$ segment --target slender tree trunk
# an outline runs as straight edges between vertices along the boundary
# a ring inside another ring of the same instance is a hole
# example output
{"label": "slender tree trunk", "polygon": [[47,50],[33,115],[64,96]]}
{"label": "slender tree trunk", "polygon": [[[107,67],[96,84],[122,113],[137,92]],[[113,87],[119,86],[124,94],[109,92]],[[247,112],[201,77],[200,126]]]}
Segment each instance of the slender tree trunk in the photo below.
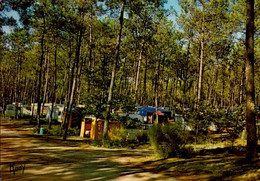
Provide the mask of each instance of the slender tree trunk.
{"label": "slender tree trunk", "polygon": [[240,83],[239,99],[239,104],[241,105],[243,101],[243,93],[244,85],[245,71],[245,67],[243,67],[242,70],[241,78]]}
{"label": "slender tree trunk", "polygon": [[54,110],[54,106],[56,97],[56,93],[57,85],[56,86],[57,78],[57,48],[58,50],[57,45],[58,47],[57,42],[55,47],[54,62],[54,90],[52,96],[52,104],[51,113],[51,117],[49,121],[49,129],[51,129],[51,125],[53,120],[53,115],[52,117]]}
{"label": "slender tree trunk", "polygon": [[255,109],[255,98],[254,77],[254,0],[247,0],[246,3],[247,14],[246,27],[246,68],[245,72],[246,76],[246,118],[247,134],[248,132],[247,139],[247,152],[246,156],[248,160],[252,161],[256,159],[257,155],[257,141],[256,130]]}
{"label": "slender tree trunk", "polygon": [[135,92],[135,100],[138,105],[138,99],[137,101],[138,97],[138,93],[139,79],[141,66],[142,60],[142,55],[144,43],[144,39],[143,38],[141,47],[140,51],[138,64],[136,77]]}
{"label": "slender tree trunk", "polygon": [[[147,80],[146,81],[147,77],[147,57],[145,60],[145,66],[144,75],[143,90],[143,98],[142,105],[147,104],[147,84],[146,86]],[[145,98],[145,103],[144,101]]]}
{"label": "slender tree trunk", "polygon": [[156,68],[155,81],[155,101],[156,115],[156,123],[160,122],[158,120],[158,90],[159,84],[158,86],[159,78],[159,68],[160,64],[159,59],[158,57]]}
{"label": "slender tree trunk", "polygon": [[[197,84],[198,86],[197,82],[198,84],[198,80],[197,71],[195,74],[195,79],[193,87],[194,94],[194,98],[196,98],[198,90],[197,91],[198,87]],[[195,110],[197,107],[197,103],[198,102],[194,101],[194,105],[193,106]]]}
{"label": "slender tree trunk", "polygon": [[225,102],[224,98],[225,86],[225,82],[224,77],[225,73],[223,71],[222,84],[221,97],[221,106],[219,107],[224,108]]}
{"label": "slender tree trunk", "polygon": [[166,83],[166,85],[164,97],[164,106],[165,108],[168,104],[169,106],[168,99],[168,91],[169,79],[170,73],[168,72]]}
{"label": "slender tree trunk", "polygon": [[20,108],[19,117],[23,116],[22,115],[22,104],[21,106],[22,101],[21,97],[22,89],[21,82],[22,76],[21,71],[22,73],[22,58],[23,58],[21,54],[18,64],[19,62],[19,66],[18,79],[18,91],[17,89],[18,96],[18,100],[20,104],[21,105],[16,105]]}
{"label": "slender tree trunk", "polygon": [[[18,119],[18,99],[17,101],[18,97],[18,76],[16,76],[15,79],[15,91],[14,95],[15,93],[14,99],[15,97],[15,114],[14,118],[17,119]],[[18,75],[18,65],[16,65],[16,72]],[[19,63],[20,56],[18,53],[18,61]]]}
{"label": "slender tree trunk", "polygon": [[[65,96],[64,105],[64,111],[65,113],[65,109],[68,113],[69,101],[69,97],[71,90],[72,87],[71,86],[73,82],[73,77],[75,66],[75,61],[73,64],[70,62],[72,62],[72,38],[70,37],[69,49],[68,56],[67,70],[68,74],[68,78],[63,81],[66,81],[64,86],[66,85],[66,95],[63,96]],[[65,117],[65,122],[62,121],[61,126],[61,134],[63,134],[64,136],[64,134],[63,130],[66,129],[66,122],[68,114],[66,114]],[[72,65],[72,67],[71,68],[71,63]],[[71,76],[70,74],[71,71]],[[67,107],[67,111],[66,109]]]}
{"label": "slender tree trunk", "polygon": [[216,109],[217,105],[216,106],[217,102],[216,104],[217,100],[216,102],[217,97],[217,93],[216,89],[218,81],[218,69],[216,69],[215,83],[214,88],[214,94],[213,103],[213,107],[214,105]]}
{"label": "slender tree trunk", "polygon": [[49,54],[47,51],[46,60],[46,64],[45,69],[46,67],[45,83],[44,90],[43,100],[43,104],[42,113],[44,109],[44,105],[46,101],[46,97],[48,84],[49,74]]}
{"label": "slender tree trunk", "polygon": [[212,94],[214,85],[214,81],[215,77],[213,76],[216,74],[213,74],[211,82],[211,86],[209,83],[209,89],[208,93],[209,91],[208,96],[208,105],[209,105],[213,102],[211,101],[212,99]]}
{"label": "slender tree trunk", "polygon": [[92,10],[92,5],[91,8],[90,18],[89,33],[89,58],[88,67],[88,71],[93,71],[91,70],[92,58],[92,49],[94,48],[94,44],[92,42],[92,17],[93,19]]}
{"label": "slender tree trunk", "polygon": [[202,17],[203,15],[202,20],[202,25],[201,40],[201,47],[200,60],[199,75],[198,90],[198,103],[200,103],[202,89],[203,75],[203,71],[204,55],[204,32],[205,20],[204,9],[202,5],[203,10],[202,8],[202,12],[203,13]]}
{"label": "slender tree trunk", "polygon": [[74,68],[72,71],[72,80],[73,78],[72,86],[70,94],[70,97],[68,105],[68,109],[67,113],[68,113],[65,120],[65,133],[63,135],[63,140],[66,140],[67,136],[68,127],[68,123],[69,121],[72,108],[73,103],[74,101],[75,93],[77,82],[77,76],[79,73],[79,68],[80,54],[81,44],[82,42],[83,28],[81,28],[77,44],[76,53],[76,58],[75,62],[76,66],[76,73],[74,73]]}
{"label": "slender tree trunk", "polygon": [[[65,100],[64,89],[66,86],[66,81],[68,77],[68,74],[70,66],[68,62],[66,69],[64,73],[63,84],[62,83],[63,86],[62,87],[60,100],[60,104]],[[71,56],[70,54],[69,57]]]}
{"label": "slender tree trunk", "polygon": [[121,95],[123,87],[124,82],[123,84],[123,79],[125,72],[126,60],[125,58],[124,63],[122,69],[122,73],[120,77],[119,88],[119,94]]}
{"label": "slender tree trunk", "polygon": [[[44,56],[44,38],[46,29],[45,24],[45,17],[43,19],[43,30],[41,40],[41,50],[40,65],[39,63],[40,68],[38,80],[38,89],[37,100],[38,104],[37,109],[37,125],[39,129],[40,127],[40,113],[42,100],[41,99],[41,91],[42,85],[41,87],[42,80],[41,82],[42,76],[41,78],[42,74],[42,67]],[[42,15],[44,16],[46,15]]]}
{"label": "slender tree trunk", "polygon": [[27,96],[28,84],[28,72],[26,72],[25,81],[25,86],[22,97],[23,103],[24,104],[28,103],[30,99],[28,95]]}
{"label": "slender tree trunk", "polygon": [[121,37],[123,25],[123,19],[125,4],[125,0],[123,0],[121,9],[119,21],[120,21],[119,33],[118,34],[116,46],[115,59],[113,63],[111,78],[111,80],[109,90],[108,100],[106,110],[106,118],[105,118],[103,134],[104,139],[106,139],[108,130],[108,120],[110,116],[111,101],[112,99],[113,90],[115,78],[117,64],[119,57],[120,45],[121,41]]}

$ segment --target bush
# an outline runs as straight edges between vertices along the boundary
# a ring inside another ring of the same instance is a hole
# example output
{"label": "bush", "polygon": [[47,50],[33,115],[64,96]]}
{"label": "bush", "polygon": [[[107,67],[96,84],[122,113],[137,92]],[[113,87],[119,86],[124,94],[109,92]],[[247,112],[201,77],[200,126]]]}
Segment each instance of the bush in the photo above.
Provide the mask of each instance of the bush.
{"label": "bush", "polygon": [[70,136],[79,136],[80,134],[80,128],[78,127],[74,127],[76,128],[68,128],[68,130],[67,135]]}
{"label": "bush", "polygon": [[109,148],[119,148],[126,147],[127,145],[127,139],[126,141],[127,135],[127,131],[126,129],[122,127],[118,128],[117,127],[113,127],[108,133],[108,137],[107,139],[103,139],[103,146]]}
{"label": "bush", "polygon": [[61,130],[60,126],[56,126],[51,129],[48,129],[48,134],[52,135],[53,136],[59,136],[63,134],[61,134]]}
{"label": "bush", "polygon": [[117,127],[113,127],[109,132],[108,135],[110,140],[112,140],[125,141],[127,136],[127,130],[122,127],[118,128]]}
{"label": "bush", "polygon": [[186,156],[182,154],[184,153],[187,155],[185,148],[186,140],[187,135],[186,135],[185,131],[182,130],[180,125],[174,124],[170,124],[164,125],[154,124],[150,131],[149,130],[148,134],[151,145],[153,146],[158,155],[164,158],[173,157],[181,157]]}
{"label": "bush", "polygon": [[[62,135],[60,126],[56,126],[51,129],[44,129],[46,130],[46,134],[48,134],[52,136],[60,136]],[[73,128],[69,128],[68,127],[67,136],[79,136],[80,134],[80,129],[77,127]]]}
{"label": "bush", "polygon": [[121,122],[122,122],[122,123],[126,128],[130,128],[134,129],[137,128],[141,128],[142,122],[137,118],[131,118],[127,115],[128,116],[122,116],[121,118],[119,115],[117,120]]}

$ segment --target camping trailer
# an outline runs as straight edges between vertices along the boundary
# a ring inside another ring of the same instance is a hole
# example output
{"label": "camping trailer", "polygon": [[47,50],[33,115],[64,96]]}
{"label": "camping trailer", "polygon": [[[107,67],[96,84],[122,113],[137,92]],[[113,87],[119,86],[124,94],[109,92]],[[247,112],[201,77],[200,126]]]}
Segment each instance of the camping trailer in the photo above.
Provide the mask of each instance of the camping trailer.
{"label": "camping trailer", "polygon": [[[63,118],[64,108],[65,106],[62,104],[58,104],[53,106],[52,119],[55,120],[56,120],[61,123]],[[48,107],[46,115],[45,120],[47,120],[51,118],[51,112],[52,106],[50,107]]]}
{"label": "camping trailer", "polygon": [[[42,102],[41,107],[41,115],[47,116],[46,115],[49,107],[50,109],[52,105],[52,103],[45,103],[44,106]],[[38,103],[32,103],[31,106],[31,110],[33,115],[36,116],[37,114]]]}
{"label": "camping trailer", "polygon": [[15,117],[16,111],[17,108],[17,115],[21,117],[26,116],[30,116],[31,114],[30,106],[28,105],[24,105],[20,103],[17,104],[17,106],[14,102],[13,104],[9,104],[7,105],[5,115],[8,117]]}

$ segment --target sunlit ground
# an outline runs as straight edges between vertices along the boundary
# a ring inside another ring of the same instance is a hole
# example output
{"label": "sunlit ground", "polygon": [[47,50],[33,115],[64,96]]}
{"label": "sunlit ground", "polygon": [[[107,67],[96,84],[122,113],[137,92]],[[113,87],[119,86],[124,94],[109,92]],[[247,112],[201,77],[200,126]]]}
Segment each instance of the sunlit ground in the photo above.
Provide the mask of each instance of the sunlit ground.
{"label": "sunlit ground", "polygon": [[[132,180],[226,180],[260,180],[260,169],[259,160],[251,165],[244,160],[244,155],[236,155],[225,150],[219,150],[210,152],[188,159],[181,159],[173,158],[160,160],[154,153],[149,145],[140,146],[134,149],[108,149],[91,146],[83,142],[77,141],[63,141],[58,137],[54,137],[38,135],[32,132],[34,125],[29,125],[27,121],[21,121],[1,120],[1,172],[2,180]],[[17,170],[14,175],[10,170],[10,162],[15,162],[18,168],[20,163],[25,164],[24,174],[21,170]],[[202,145],[197,145],[198,148],[202,149]],[[225,143],[221,143],[225,148]]]}

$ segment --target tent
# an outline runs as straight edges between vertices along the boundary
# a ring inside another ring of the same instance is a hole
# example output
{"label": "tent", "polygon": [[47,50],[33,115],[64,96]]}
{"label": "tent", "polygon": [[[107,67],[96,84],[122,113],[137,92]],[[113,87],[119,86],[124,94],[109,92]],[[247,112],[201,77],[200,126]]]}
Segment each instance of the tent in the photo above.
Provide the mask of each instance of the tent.
{"label": "tent", "polygon": [[[152,107],[144,107],[142,108],[136,113],[142,116],[147,116],[148,114],[148,112],[156,112],[156,108]],[[158,108],[158,111],[163,112],[169,112],[166,110]]]}
{"label": "tent", "polygon": [[117,114],[121,117],[129,116],[129,118],[133,119],[137,119],[141,121],[143,124],[144,121],[142,116],[137,114],[133,114],[119,113],[121,114]]}

